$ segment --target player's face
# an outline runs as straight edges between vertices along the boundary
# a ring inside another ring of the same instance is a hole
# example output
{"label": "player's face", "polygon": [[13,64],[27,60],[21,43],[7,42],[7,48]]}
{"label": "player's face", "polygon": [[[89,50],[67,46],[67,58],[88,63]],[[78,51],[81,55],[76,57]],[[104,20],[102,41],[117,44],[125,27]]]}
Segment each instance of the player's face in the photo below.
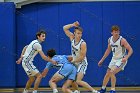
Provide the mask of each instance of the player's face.
{"label": "player's face", "polygon": [[82,32],[78,30],[76,30],[75,33],[75,38],[80,39],[81,39],[82,35]]}
{"label": "player's face", "polygon": [[110,33],[114,36],[119,36],[120,32],[119,30],[114,30]]}
{"label": "player's face", "polygon": [[45,34],[41,34],[38,39],[42,42],[45,41],[46,35]]}

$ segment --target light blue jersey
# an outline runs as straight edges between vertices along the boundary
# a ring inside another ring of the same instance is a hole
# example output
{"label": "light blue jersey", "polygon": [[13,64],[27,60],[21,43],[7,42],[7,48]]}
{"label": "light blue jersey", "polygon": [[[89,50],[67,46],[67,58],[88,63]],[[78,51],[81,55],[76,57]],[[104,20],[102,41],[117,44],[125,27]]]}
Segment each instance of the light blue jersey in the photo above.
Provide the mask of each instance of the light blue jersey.
{"label": "light blue jersey", "polygon": [[75,80],[77,72],[77,70],[75,66],[70,62],[67,60],[67,56],[65,55],[55,55],[52,59],[56,61],[57,63],[58,61],[58,65],[54,65],[50,62],[48,62],[45,68],[49,68],[47,69],[53,68],[57,68],[58,69],[59,67],[58,73],[63,76],[66,77],[67,77],[67,79]]}
{"label": "light blue jersey", "polygon": [[71,64],[70,63],[67,59],[67,56],[65,55],[55,55],[52,59],[56,61],[57,61],[58,65],[54,65],[50,62],[47,63],[45,68],[51,69],[52,68],[60,69],[60,68],[63,64],[67,63]]}

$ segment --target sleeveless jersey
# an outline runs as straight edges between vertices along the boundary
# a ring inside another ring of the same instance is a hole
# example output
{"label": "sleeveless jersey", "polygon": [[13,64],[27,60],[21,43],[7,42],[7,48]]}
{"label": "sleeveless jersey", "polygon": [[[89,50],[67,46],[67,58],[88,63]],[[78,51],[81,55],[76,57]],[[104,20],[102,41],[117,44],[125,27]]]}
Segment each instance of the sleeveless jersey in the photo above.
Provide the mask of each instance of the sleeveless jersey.
{"label": "sleeveless jersey", "polygon": [[[85,42],[83,41],[85,40],[81,39],[78,44],[75,44],[75,40],[73,39],[71,42],[71,47],[72,57],[75,59],[79,57],[80,55],[81,46],[82,42]],[[85,56],[84,60],[83,60],[79,63],[84,62],[84,64],[89,64],[87,62],[87,58]]]}
{"label": "sleeveless jersey", "polygon": [[26,49],[26,51],[25,51],[23,60],[27,62],[32,62],[34,58],[34,57],[39,53],[37,52],[42,50],[42,46],[40,44],[38,40],[33,40],[28,46]]}
{"label": "sleeveless jersey", "polygon": [[113,55],[112,59],[120,59],[124,57],[126,53],[126,51],[125,47],[121,46],[121,39],[124,37],[120,36],[116,42],[113,41],[113,36],[112,36],[109,38],[112,51]]}

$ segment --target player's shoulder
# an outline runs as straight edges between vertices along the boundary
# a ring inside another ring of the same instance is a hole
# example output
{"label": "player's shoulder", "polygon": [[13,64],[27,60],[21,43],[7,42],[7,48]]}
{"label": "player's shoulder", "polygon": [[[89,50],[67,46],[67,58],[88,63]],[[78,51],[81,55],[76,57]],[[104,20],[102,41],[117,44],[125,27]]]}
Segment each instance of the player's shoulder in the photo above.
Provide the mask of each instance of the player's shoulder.
{"label": "player's shoulder", "polygon": [[81,43],[86,44],[86,41],[83,39],[81,39]]}
{"label": "player's shoulder", "polygon": [[120,36],[121,38],[121,42],[127,42],[127,41],[124,37]]}
{"label": "player's shoulder", "polygon": [[112,40],[113,36],[110,36],[108,39],[108,41]]}
{"label": "player's shoulder", "polygon": [[126,39],[123,37],[121,39],[121,44],[122,46],[128,43]]}
{"label": "player's shoulder", "polygon": [[33,40],[31,43],[34,45],[35,44],[40,45],[39,41],[37,40]]}
{"label": "player's shoulder", "polygon": [[37,42],[38,44],[38,40],[34,40],[31,42]]}
{"label": "player's shoulder", "polygon": [[86,45],[86,43],[87,42],[83,41],[82,40],[81,45]]}

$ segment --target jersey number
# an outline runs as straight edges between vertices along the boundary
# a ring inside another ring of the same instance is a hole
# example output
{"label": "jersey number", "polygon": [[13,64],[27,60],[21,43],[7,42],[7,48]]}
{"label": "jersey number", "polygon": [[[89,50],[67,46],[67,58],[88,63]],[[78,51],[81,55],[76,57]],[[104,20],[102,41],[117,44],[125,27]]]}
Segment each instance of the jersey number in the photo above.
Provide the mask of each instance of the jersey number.
{"label": "jersey number", "polygon": [[113,48],[113,53],[115,53],[115,48]]}
{"label": "jersey number", "polygon": [[76,56],[76,54],[74,50],[72,51],[75,56]]}

